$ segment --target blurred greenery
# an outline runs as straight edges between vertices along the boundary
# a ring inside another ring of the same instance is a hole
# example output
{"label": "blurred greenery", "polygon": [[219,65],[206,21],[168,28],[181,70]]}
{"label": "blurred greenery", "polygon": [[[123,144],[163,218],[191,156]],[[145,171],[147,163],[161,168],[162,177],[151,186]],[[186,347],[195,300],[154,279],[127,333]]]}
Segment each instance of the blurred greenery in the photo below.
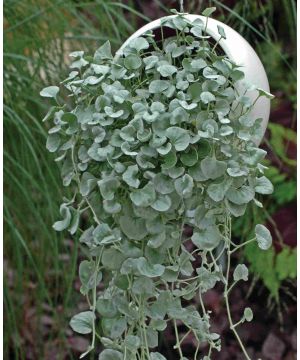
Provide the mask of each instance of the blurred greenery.
{"label": "blurred greenery", "polygon": [[[80,49],[91,52],[107,39],[111,41],[115,49],[136,29],[148,20],[146,2],[137,1],[83,0],[5,0],[4,5],[4,187],[4,235],[5,265],[4,302],[5,312],[4,359],[49,359],[52,350],[62,359],[66,356],[73,358],[71,346],[68,340],[67,326],[69,315],[77,302],[74,287],[77,269],[77,243],[63,237],[52,230],[52,224],[57,218],[59,205],[66,192],[62,187],[57,167],[52,156],[45,149],[46,130],[41,120],[45,114],[47,106],[38,95],[42,87],[58,83],[66,75],[69,52]],[[284,95],[275,101],[274,108],[279,107],[282,101],[288,101],[294,108],[296,83],[295,78],[296,5],[294,0],[282,0],[206,1],[192,1],[185,6],[188,11],[199,14],[208,5],[219,7],[218,18],[230,25],[242,34],[254,45],[261,57],[268,73],[272,90]],[[295,131],[280,128],[281,124],[271,124],[268,146],[285,166],[292,170],[286,175],[282,166],[277,164],[272,167],[276,190],[273,197],[275,202],[267,210],[271,213],[295,199],[295,159],[290,159],[287,153],[287,142],[295,141]],[[149,1],[149,15],[151,4],[163,15],[168,8],[177,6],[173,1]],[[243,224],[238,224],[236,234],[240,235]],[[48,345],[44,343],[45,327]],[[255,263],[252,268],[257,271]]]}

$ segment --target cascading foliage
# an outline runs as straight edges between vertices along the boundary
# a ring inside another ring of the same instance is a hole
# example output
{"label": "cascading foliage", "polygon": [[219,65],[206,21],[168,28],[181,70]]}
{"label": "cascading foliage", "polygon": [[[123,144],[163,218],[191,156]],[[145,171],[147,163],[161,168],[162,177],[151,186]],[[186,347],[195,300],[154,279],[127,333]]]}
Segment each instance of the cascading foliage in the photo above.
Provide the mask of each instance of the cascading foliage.
{"label": "cascading foliage", "polygon": [[[62,83],[69,93],[70,99],[62,106],[58,87],[51,86],[42,90],[40,95],[56,99],[57,105],[50,109],[44,120],[53,121],[47,142],[48,151],[57,153],[56,161],[61,164],[63,184],[72,188],[74,193],[73,199],[65,199],[60,209],[62,219],[53,225],[56,231],[68,230],[72,235],[78,230],[83,216],[80,243],[88,250],[89,258],[80,263],[79,274],[82,285],[80,291],[87,299],[90,309],[74,316],[70,324],[73,330],[81,334],[91,334],[91,345],[85,354],[95,348],[98,338],[105,349],[99,355],[99,360],[162,360],[164,356],[155,351],[159,336],[170,323],[174,326],[180,359],[186,359],[181,348],[182,338],[177,329],[177,322],[184,324],[186,332],[193,335],[198,346],[193,359],[210,359],[212,349],[220,350],[220,336],[210,331],[210,314],[203,305],[202,295],[221,281],[224,285],[224,295],[230,326],[239,340],[236,326],[252,319],[252,311],[248,307],[237,324],[232,323],[229,304],[229,292],[237,282],[248,278],[248,270],[244,264],[237,265],[231,280],[230,269],[230,255],[245,244],[234,244],[231,238],[231,218],[243,215],[248,203],[253,202],[259,207],[263,206],[255,195],[272,193],[272,184],[264,175],[265,166],[261,164],[266,152],[255,145],[255,140],[261,137],[261,119],[252,118],[250,114],[253,104],[246,93],[239,94],[236,83],[243,81],[243,72],[236,64],[218,51],[218,43],[214,44],[206,33],[207,24],[199,19],[191,22],[180,14],[162,20],[162,25],[176,30],[176,36],[157,41],[151,32],[131,41],[119,57],[112,57],[109,41],[100,47],[92,58],[79,51],[71,53],[73,60],[69,76]],[[254,238],[245,242],[257,241],[259,247],[265,250],[271,245],[271,233],[262,225],[256,225]],[[273,97],[268,93],[249,84],[248,89],[259,96]],[[184,301],[199,297],[201,306],[183,306]],[[199,348],[202,343],[209,343],[209,354],[200,356]],[[183,231],[185,224],[193,227],[193,235],[189,238]],[[224,29],[219,27],[220,39],[227,38]],[[220,258],[225,258],[226,270],[220,264]],[[208,17],[214,9],[210,8],[203,12]],[[250,358],[240,341],[245,357]]]}

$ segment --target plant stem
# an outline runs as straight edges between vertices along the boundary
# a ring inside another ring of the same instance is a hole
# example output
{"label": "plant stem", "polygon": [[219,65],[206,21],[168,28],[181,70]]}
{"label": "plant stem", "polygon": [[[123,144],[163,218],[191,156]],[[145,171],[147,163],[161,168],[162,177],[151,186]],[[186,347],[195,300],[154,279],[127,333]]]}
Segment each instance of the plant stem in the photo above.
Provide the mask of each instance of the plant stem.
{"label": "plant stem", "polygon": [[223,38],[222,35],[218,41],[217,41],[212,49],[212,52],[214,52],[217,47],[222,39]]}
{"label": "plant stem", "polygon": [[[97,298],[97,280],[98,270],[102,255],[103,251],[103,249],[102,249],[100,254],[96,261],[95,274],[95,282],[93,290],[93,299],[92,310],[94,314],[95,316]],[[96,329],[95,325],[96,319],[96,318],[94,315],[93,324],[93,328],[92,343],[91,348],[93,349],[95,345]]]}
{"label": "plant stem", "polygon": [[[229,290],[228,286],[229,282],[230,267],[231,263],[231,258],[230,243],[228,240],[227,259],[226,282],[224,291],[224,295],[226,307],[227,314],[230,327],[230,328],[234,334],[240,346],[240,347],[244,354],[247,360],[251,360],[235,328],[233,323],[230,309],[229,298]],[[232,220],[228,219],[229,224],[230,224],[228,229],[227,227],[228,232],[227,236],[227,240],[231,238],[231,221]]]}
{"label": "plant stem", "polygon": [[254,241],[256,241],[256,237],[253,238],[239,245],[235,245],[237,246],[232,250],[231,249],[230,254],[232,254],[239,249],[244,246],[245,246],[250,243]]}
{"label": "plant stem", "polygon": [[176,321],[177,320],[173,319],[174,329],[175,329],[176,341],[176,347],[178,350],[180,356],[180,360],[184,359],[183,358],[183,355],[181,347],[180,342],[177,326]]}
{"label": "plant stem", "polygon": [[184,13],[184,9],[183,0],[180,0],[180,13]]}

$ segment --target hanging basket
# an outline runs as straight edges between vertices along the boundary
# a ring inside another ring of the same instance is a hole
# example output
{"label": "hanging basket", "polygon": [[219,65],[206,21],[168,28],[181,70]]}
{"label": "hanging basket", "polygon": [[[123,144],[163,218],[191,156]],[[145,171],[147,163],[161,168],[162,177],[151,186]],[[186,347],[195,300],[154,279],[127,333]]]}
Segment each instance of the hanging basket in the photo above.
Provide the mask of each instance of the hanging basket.
{"label": "hanging basket", "polygon": [[[236,31],[227,25],[215,19],[209,18],[207,25],[206,32],[217,42],[220,38],[218,31],[218,26],[222,26],[224,28],[226,35],[226,39],[221,39],[219,45],[228,58],[236,64],[241,66],[245,76],[243,81],[237,81],[236,88],[241,95],[246,91],[245,83],[253,84],[267,92],[270,91],[268,79],[263,65],[255,51],[245,39]],[[261,126],[262,130],[262,135],[260,139],[255,141],[259,145],[263,137],[268,123],[270,112],[270,99],[261,96],[256,102],[250,114],[256,119],[261,118],[262,122]],[[162,26],[162,21],[175,17],[177,15],[171,15],[153,21],[140,28],[126,40],[116,54],[117,57],[121,56],[125,47],[135,38],[141,36],[147,32],[154,30]],[[205,23],[206,19],[204,16],[191,14],[186,14],[185,17],[190,21],[195,21],[196,19],[200,19]],[[247,96],[254,102],[257,96],[257,92],[253,91],[248,91]]]}

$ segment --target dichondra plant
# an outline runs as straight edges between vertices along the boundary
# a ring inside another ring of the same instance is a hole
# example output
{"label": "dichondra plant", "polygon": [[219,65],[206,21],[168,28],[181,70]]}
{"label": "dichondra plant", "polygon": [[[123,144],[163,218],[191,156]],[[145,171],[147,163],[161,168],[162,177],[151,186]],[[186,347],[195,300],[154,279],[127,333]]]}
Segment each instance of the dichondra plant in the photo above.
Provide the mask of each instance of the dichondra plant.
{"label": "dichondra plant", "polygon": [[[221,341],[219,335],[210,331],[211,313],[204,307],[203,294],[219,282],[224,284],[224,297],[230,326],[248,360],[249,356],[237,332],[238,325],[253,318],[251,308],[241,309],[241,320],[234,324],[230,313],[230,291],[237,283],[248,279],[248,270],[244,264],[237,265],[231,276],[231,255],[247,243],[255,241],[265,251],[271,244],[270,232],[262,225],[256,225],[253,237],[244,243],[234,244],[231,235],[232,218],[242,216],[249,202],[262,206],[255,194],[270,194],[273,186],[264,175],[265,166],[261,164],[266,152],[255,145],[255,141],[261,137],[261,120],[250,117],[253,104],[246,93],[239,93],[236,84],[243,80],[243,71],[219,50],[218,43],[213,43],[206,33],[206,23],[198,19],[191,23],[180,13],[162,20],[162,40],[157,40],[152,32],[131,41],[120,56],[112,57],[110,43],[106,42],[90,57],[79,51],[70,54],[73,60],[70,74],[62,83],[69,93],[69,100],[63,105],[58,86],[51,86],[42,90],[41,95],[55,100],[56,104],[49,111],[44,120],[53,121],[47,142],[48,151],[57,153],[56,161],[61,164],[63,184],[70,187],[75,195],[70,199],[65,199],[60,209],[61,219],[53,225],[56,231],[68,230],[72,234],[80,232],[80,243],[85,247],[88,258],[79,264],[80,292],[86,297],[89,309],[74,316],[70,323],[73,330],[81,334],[91,334],[91,344],[83,356],[96,347],[96,341],[100,340],[104,349],[99,356],[99,360],[161,360],[166,358],[156,351],[159,336],[169,324],[175,329],[177,351],[180,359],[185,359],[181,346],[185,337],[177,329],[178,322],[184,325],[187,334],[193,334],[197,346],[193,359],[210,359],[213,350],[221,351]],[[257,98],[264,96],[271,98],[270,94],[249,84],[247,91],[257,91]],[[182,305],[195,297],[199,297],[200,307]],[[209,354],[199,354],[201,343],[209,344]],[[172,28],[175,35],[165,39],[163,27]],[[188,225],[194,229],[190,238],[183,229]],[[220,39],[226,37],[224,30],[219,27]],[[213,9],[206,9],[205,15],[209,16]]]}

